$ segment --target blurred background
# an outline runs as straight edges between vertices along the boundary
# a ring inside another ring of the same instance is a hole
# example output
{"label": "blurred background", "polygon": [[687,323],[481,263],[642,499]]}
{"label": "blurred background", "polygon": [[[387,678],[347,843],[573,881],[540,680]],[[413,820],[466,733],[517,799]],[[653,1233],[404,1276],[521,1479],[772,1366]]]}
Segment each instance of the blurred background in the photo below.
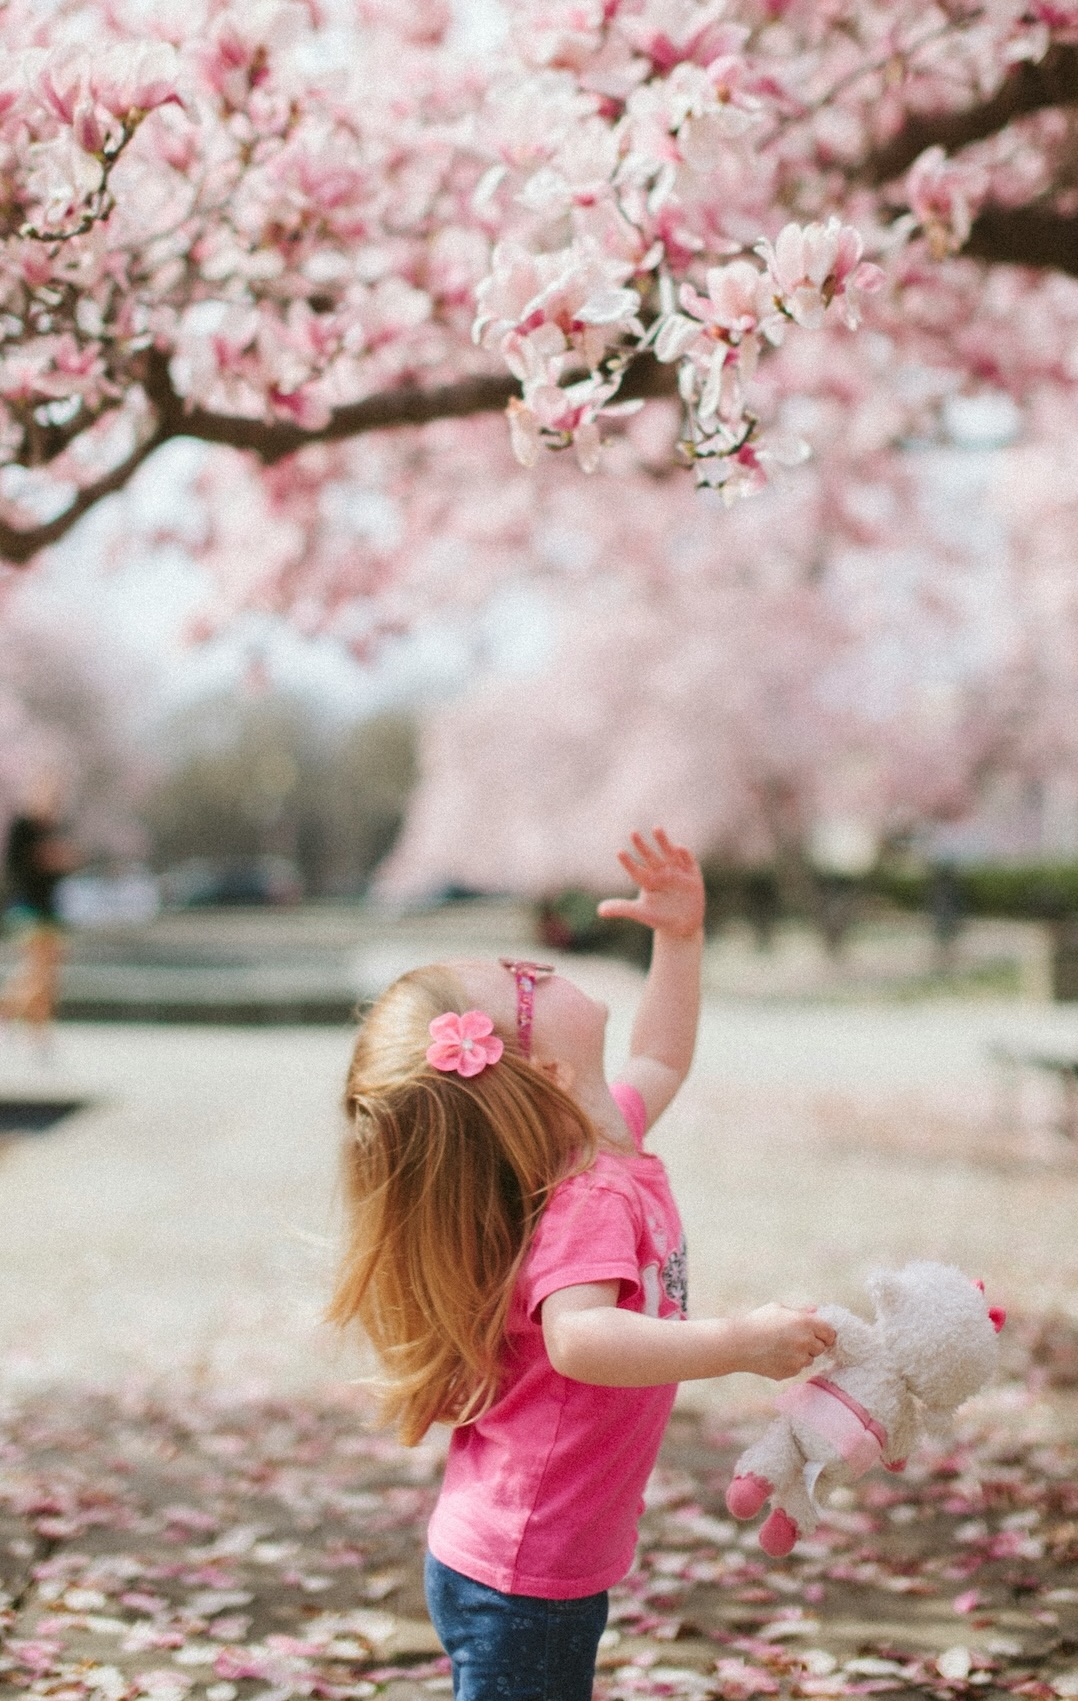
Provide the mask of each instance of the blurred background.
{"label": "blurred background", "polygon": [[[1029,569],[1029,472],[1044,479],[1039,525],[1058,532],[1067,507],[1049,487],[1051,446],[1016,446],[1006,403],[954,411],[950,442],[892,450],[885,484],[860,492],[882,511],[852,526],[830,508],[825,473],[801,469],[733,512],[681,481],[614,468],[587,484],[560,465],[517,470],[495,419],[460,429],[445,484],[467,469],[474,476],[420,543],[452,549],[438,594],[420,602],[415,564],[373,592],[355,573],[313,614],[302,587],[286,587],[277,610],[224,598],[247,538],[213,536],[227,498],[257,535],[280,517],[236,466],[223,472],[203,447],[178,445],[30,571],[7,575],[0,643],[0,804],[5,832],[42,772],[56,783],[72,859],[57,892],[71,934],[60,1015],[119,1014],[104,965],[169,966],[168,940],[212,940],[236,910],[264,915],[266,941],[339,911],[344,929],[390,933],[400,914],[485,899],[520,899],[536,943],[644,962],[647,943],[630,928],[596,920],[594,904],[617,874],[612,851],[630,829],[662,819],[702,857],[709,885],[709,969],[715,988],[760,995],[1078,997],[1078,748],[1072,734],[1070,654],[1047,568]],[[331,498],[355,467],[319,468],[319,507],[303,540],[306,569],[329,544]],[[382,491],[380,525],[407,528],[415,500]],[[434,454],[420,434],[396,434],[385,455]]]}

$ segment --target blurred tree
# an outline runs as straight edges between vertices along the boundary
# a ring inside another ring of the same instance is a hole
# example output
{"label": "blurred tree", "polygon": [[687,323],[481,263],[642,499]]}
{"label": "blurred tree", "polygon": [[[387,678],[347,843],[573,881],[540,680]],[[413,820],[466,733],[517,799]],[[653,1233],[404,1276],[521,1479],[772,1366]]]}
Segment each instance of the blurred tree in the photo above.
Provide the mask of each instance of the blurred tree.
{"label": "blurred tree", "polygon": [[246,697],[220,696],[203,701],[174,720],[164,734],[165,773],[148,798],[143,813],[159,868],[199,858],[233,866],[273,854],[294,861],[308,896],[358,892],[396,837],[416,774],[411,722],[403,715],[387,714],[335,731],[311,704],[296,696],[275,694]]}
{"label": "blurred tree", "polygon": [[[1038,728],[1050,692],[1030,667],[1020,554],[996,563],[967,515],[962,539],[943,536],[938,501],[916,487],[917,458],[892,456],[860,485],[856,513],[845,511],[823,466],[803,467],[754,501],[720,514],[700,496],[688,511],[673,479],[641,480],[632,502],[601,499],[614,480],[595,479],[583,514],[572,491],[558,491],[544,522],[548,548],[585,538],[588,571],[547,575],[559,640],[541,670],[524,678],[492,665],[462,695],[424,716],[420,778],[404,833],[382,873],[385,889],[404,896],[456,885],[549,897],[569,887],[601,893],[610,877],[610,848],[633,829],[660,821],[697,852],[722,864],[770,868],[784,906],[841,929],[840,911],[820,876],[863,876],[879,848],[932,822],[960,819],[970,811],[988,774],[1032,770],[1041,750]],[[894,547],[895,511],[905,519],[904,548]]]}
{"label": "blurred tree", "polygon": [[335,884],[349,888],[366,880],[393,845],[402,826],[407,805],[418,776],[417,739],[414,721],[403,713],[386,713],[349,729],[335,747],[327,775],[326,804],[321,816],[327,832],[329,864]]}

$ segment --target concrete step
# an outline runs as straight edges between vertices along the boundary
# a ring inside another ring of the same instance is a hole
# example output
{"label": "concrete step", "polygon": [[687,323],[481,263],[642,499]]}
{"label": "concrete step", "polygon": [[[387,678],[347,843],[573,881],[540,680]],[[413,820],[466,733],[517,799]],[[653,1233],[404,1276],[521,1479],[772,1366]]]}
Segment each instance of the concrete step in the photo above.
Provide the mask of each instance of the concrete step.
{"label": "concrete step", "polygon": [[[308,904],[285,908],[174,911],[137,925],[72,931],[67,937],[58,1016],[69,1021],[252,1025],[336,1025],[353,1023],[357,1009],[407,969],[440,959],[534,952],[531,907],[512,900],[465,901],[401,913],[363,905]],[[18,951],[14,940],[0,945],[0,978],[16,966]]]}

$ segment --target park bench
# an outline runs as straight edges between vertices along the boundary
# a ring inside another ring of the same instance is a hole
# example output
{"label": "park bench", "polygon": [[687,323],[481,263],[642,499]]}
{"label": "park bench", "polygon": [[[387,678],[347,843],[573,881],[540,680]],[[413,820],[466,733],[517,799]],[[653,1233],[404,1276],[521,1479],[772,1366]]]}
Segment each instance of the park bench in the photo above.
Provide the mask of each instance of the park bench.
{"label": "park bench", "polygon": [[1060,1102],[1054,1125],[1058,1132],[1071,1141],[1078,1142],[1078,1042],[1073,1046],[1038,1046],[999,1040],[990,1046],[990,1054],[999,1068],[997,1104],[1000,1125],[1008,1132],[1016,1132],[1020,1124],[1023,1073],[1034,1072],[1053,1078],[1058,1083]]}

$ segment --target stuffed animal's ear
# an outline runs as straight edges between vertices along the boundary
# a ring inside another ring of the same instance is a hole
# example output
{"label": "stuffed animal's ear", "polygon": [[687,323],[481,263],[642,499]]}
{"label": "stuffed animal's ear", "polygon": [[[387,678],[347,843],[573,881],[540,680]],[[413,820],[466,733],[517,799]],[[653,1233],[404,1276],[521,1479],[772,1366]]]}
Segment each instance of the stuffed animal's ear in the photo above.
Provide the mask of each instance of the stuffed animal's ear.
{"label": "stuffed animal's ear", "polygon": [[900,1283],[896,1272],[883,1269],[879,1269],[870,1273],[866,1283],[868,1291],[878,1310],[885,1311],[897,1301],[900,1293]]}

